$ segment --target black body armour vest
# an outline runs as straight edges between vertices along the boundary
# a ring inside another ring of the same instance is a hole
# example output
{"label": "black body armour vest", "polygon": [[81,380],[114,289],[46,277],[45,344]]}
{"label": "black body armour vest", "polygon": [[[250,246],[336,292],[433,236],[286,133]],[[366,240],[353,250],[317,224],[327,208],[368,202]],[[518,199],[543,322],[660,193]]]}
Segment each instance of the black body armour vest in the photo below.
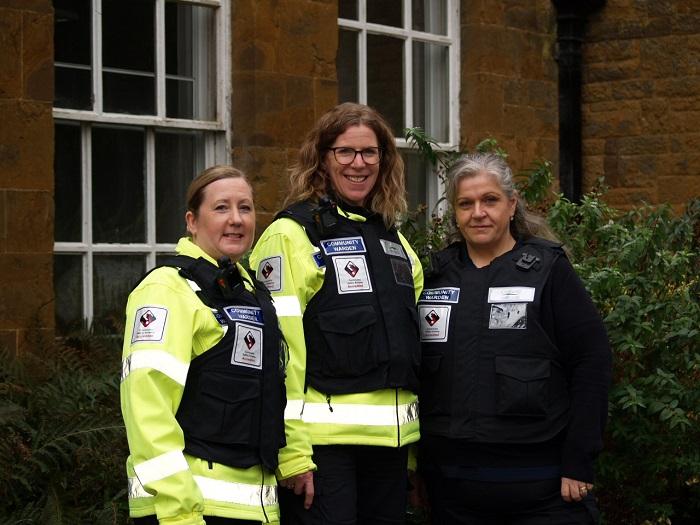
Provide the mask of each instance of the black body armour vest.
{"label": "black body armour vest", "polygon": [[181,276],[195,282],[201,290],[196,292],[201,301],[209,307],[226,332],[221,341],[191,361],[182,399],[175,417],[184,432],[186,454],[232,467],[245,468],[260,464],[273,471],[278,466],[278,449],[284,446],[284,410],[286,403],[284,380],[285,347],[269,292],[254,279],[255,293],[247,291],[234,264],[227,273],[202,258],[196,259],[185,256],[168,257],[161,266],[179,267]]}
{"label": "black body armour vest", "polygon": [[540,313],[542,291],[554,262],[563,252],[558,245],[536,238],[518,244],[512,251],[494,260],[489,266],[477,269],[468,263],[466,245],[462,242],[453,244],[434,256],[432,274],[426,278],[426,285],[419,302],[423,355],[420,400],[422,433],[485,443],[539,443],[555,437],[567,424],[569,401],[567,382],[559,351],[541,326]]}
{"label": "black body armour vest", "polygon": [[292,206],[277,216],[293,219],[304,227],[311,242],[321,250],[316,259],[318,265],[326,267],[323,285],[307,305],[303,319],[307,356],[307,383],[325,394],[343,394],[367,392],[385,388],[404,388],[417,392],[420,348],[413,279],[410,260],[395,229],[387,230],[380,215],[372,215],[364,222],[357,222],[338,215],[334,205],[328,205],[320,211],[310,201]]}

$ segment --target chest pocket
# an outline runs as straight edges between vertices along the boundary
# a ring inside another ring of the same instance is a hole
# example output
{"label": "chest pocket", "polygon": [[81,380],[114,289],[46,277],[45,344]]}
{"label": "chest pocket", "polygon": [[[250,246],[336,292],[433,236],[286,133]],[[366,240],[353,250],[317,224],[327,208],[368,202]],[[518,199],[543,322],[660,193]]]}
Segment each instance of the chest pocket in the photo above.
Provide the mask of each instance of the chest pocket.
{"label": "chest pocket", "polygon": [[546,415],[550,398],[549,391],[550,387],[551,363],[549,359],[508,356],[496,356],[495,361],[497,410],[500,415],[509,416],[542,417]]}
{"label": "chest pocket", "polygon": [[379,357],[372,342],[375,326],[377,322],[377,315],[372,305],[362,305],[325,311],[318,314],[318,324],[321,335],[321,340],[311,343],[318,346],[320,360],[323,364],[324,373],[336,377],[351,377],[363,374],[370,371],[376,367],[379,361]]}
{"label": "chest pocket", "polygon": [[261,383],[259,377],[219,373],[209,373],[199,385],[198,403],[192,405],[192,409],[188,411],[192,422],[189,432],[193,437],[219,443],[255,446],[259,438],[259,406],[261,394]]}

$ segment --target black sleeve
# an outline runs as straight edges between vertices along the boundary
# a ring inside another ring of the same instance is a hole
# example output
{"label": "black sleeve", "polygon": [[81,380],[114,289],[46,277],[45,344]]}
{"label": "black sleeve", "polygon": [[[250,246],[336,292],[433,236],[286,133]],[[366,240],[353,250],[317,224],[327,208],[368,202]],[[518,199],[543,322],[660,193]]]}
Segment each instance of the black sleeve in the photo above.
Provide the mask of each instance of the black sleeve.
{"label": "black sleeve", "polygon": [[612,360],[608,337],[601,318],[582,282],[566,257],[560,257],[553,266],[549,279],[543,290],[542,317],[544,327],[559,348],[567,375],[571,402],[569,423],[565,431],[562,449],[562,477],[593,483],[595,458],[602,448],[602,438],[607,416]]}

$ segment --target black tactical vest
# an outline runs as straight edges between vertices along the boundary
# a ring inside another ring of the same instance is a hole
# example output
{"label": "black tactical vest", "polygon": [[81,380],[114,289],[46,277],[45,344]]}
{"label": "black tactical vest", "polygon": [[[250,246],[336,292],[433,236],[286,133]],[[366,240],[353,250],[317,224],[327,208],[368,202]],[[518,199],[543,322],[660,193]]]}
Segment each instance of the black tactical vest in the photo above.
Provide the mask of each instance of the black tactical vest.
{"label": "black tactical vest", "polygon": [[311,242],[320,249],[316,263],[325,267],[324,283],[306,307],[303,319],[307,356],[307,383],[326,394],[342,394],[368,392],[385,388],[404,388],[417,392],[420,348],[411,263],[395,229],[387,230],[380,215],[373,214],[364,222],[353,221],[337,214],[334,204],[323,210],[327,217],[318,218],[319,209],[309,202],[295,204],[277,216],[293,219],[304,227]]}
{"label": "black tactical vest", "polygon": [[255,293],[247,291],[235,264],[226,272],[202,258],[196,259],[185,256],[167,257],[161,265],[179,268],[181,276],[196,283],[201,290],[196,292],[201,301],[211,308],[213,314],[226,331],[221,341],[191,361],[183,394],[176,417],[184,433],[186,454],[232,467],[245,468],[260,464],[271,470],[276,468],[278,460],[278,449],[284,446],[284,410],[286,403],[284,384],[284,362],[286,350],[269,292],[254,279]]}
{"label": "black tactical vest", "polygon": [[420,400],[422,433],[486,443],[534,443],[546,441],[560,432],[567,423],[569,400],[567,383],[559,351],[540,325],[540,309],[542,292],[554,262],[563,252],[558,245],[539,239],[532,239],[518,244],[513,250],[496,259],[488,267],[476,268],[467,263],[467,251],[464,242],[455,243],[436,255],[419,303],[423,355]]}

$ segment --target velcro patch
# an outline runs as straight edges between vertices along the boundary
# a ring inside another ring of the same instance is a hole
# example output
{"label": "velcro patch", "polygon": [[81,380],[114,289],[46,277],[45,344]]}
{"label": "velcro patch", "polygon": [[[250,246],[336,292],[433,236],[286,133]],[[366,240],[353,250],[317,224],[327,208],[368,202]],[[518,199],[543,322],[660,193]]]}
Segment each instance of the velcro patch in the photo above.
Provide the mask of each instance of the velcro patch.
{"label": "velcro patch", "polygon": [[261,328],[240,323],[236,325],[236,330],[231,360],[231,364],[241,366],[258,369],[262,369],[263,332]]}
{"label": "velcro patch", "polygon": [[418,308],[420,332],[421,341],[430,342],[446,342],[448,337],[449,320],[451,309],[451,305],[442,306],[434,305],[419,305]]}
{"label": "velcro patch", "polygon": [[162,341],[168,315],[168,311],[166,308],[154,306],[145,306],[140,308],[136,311],[131,341],[132,344],[137,342],[146,341],[154,342],[155,341]]}
{"label": "velcro patch", "polygon": [[271,256],[260,261],[256,277],[266,286],[269,291],[273,292],[282,291],[282,256]]}

